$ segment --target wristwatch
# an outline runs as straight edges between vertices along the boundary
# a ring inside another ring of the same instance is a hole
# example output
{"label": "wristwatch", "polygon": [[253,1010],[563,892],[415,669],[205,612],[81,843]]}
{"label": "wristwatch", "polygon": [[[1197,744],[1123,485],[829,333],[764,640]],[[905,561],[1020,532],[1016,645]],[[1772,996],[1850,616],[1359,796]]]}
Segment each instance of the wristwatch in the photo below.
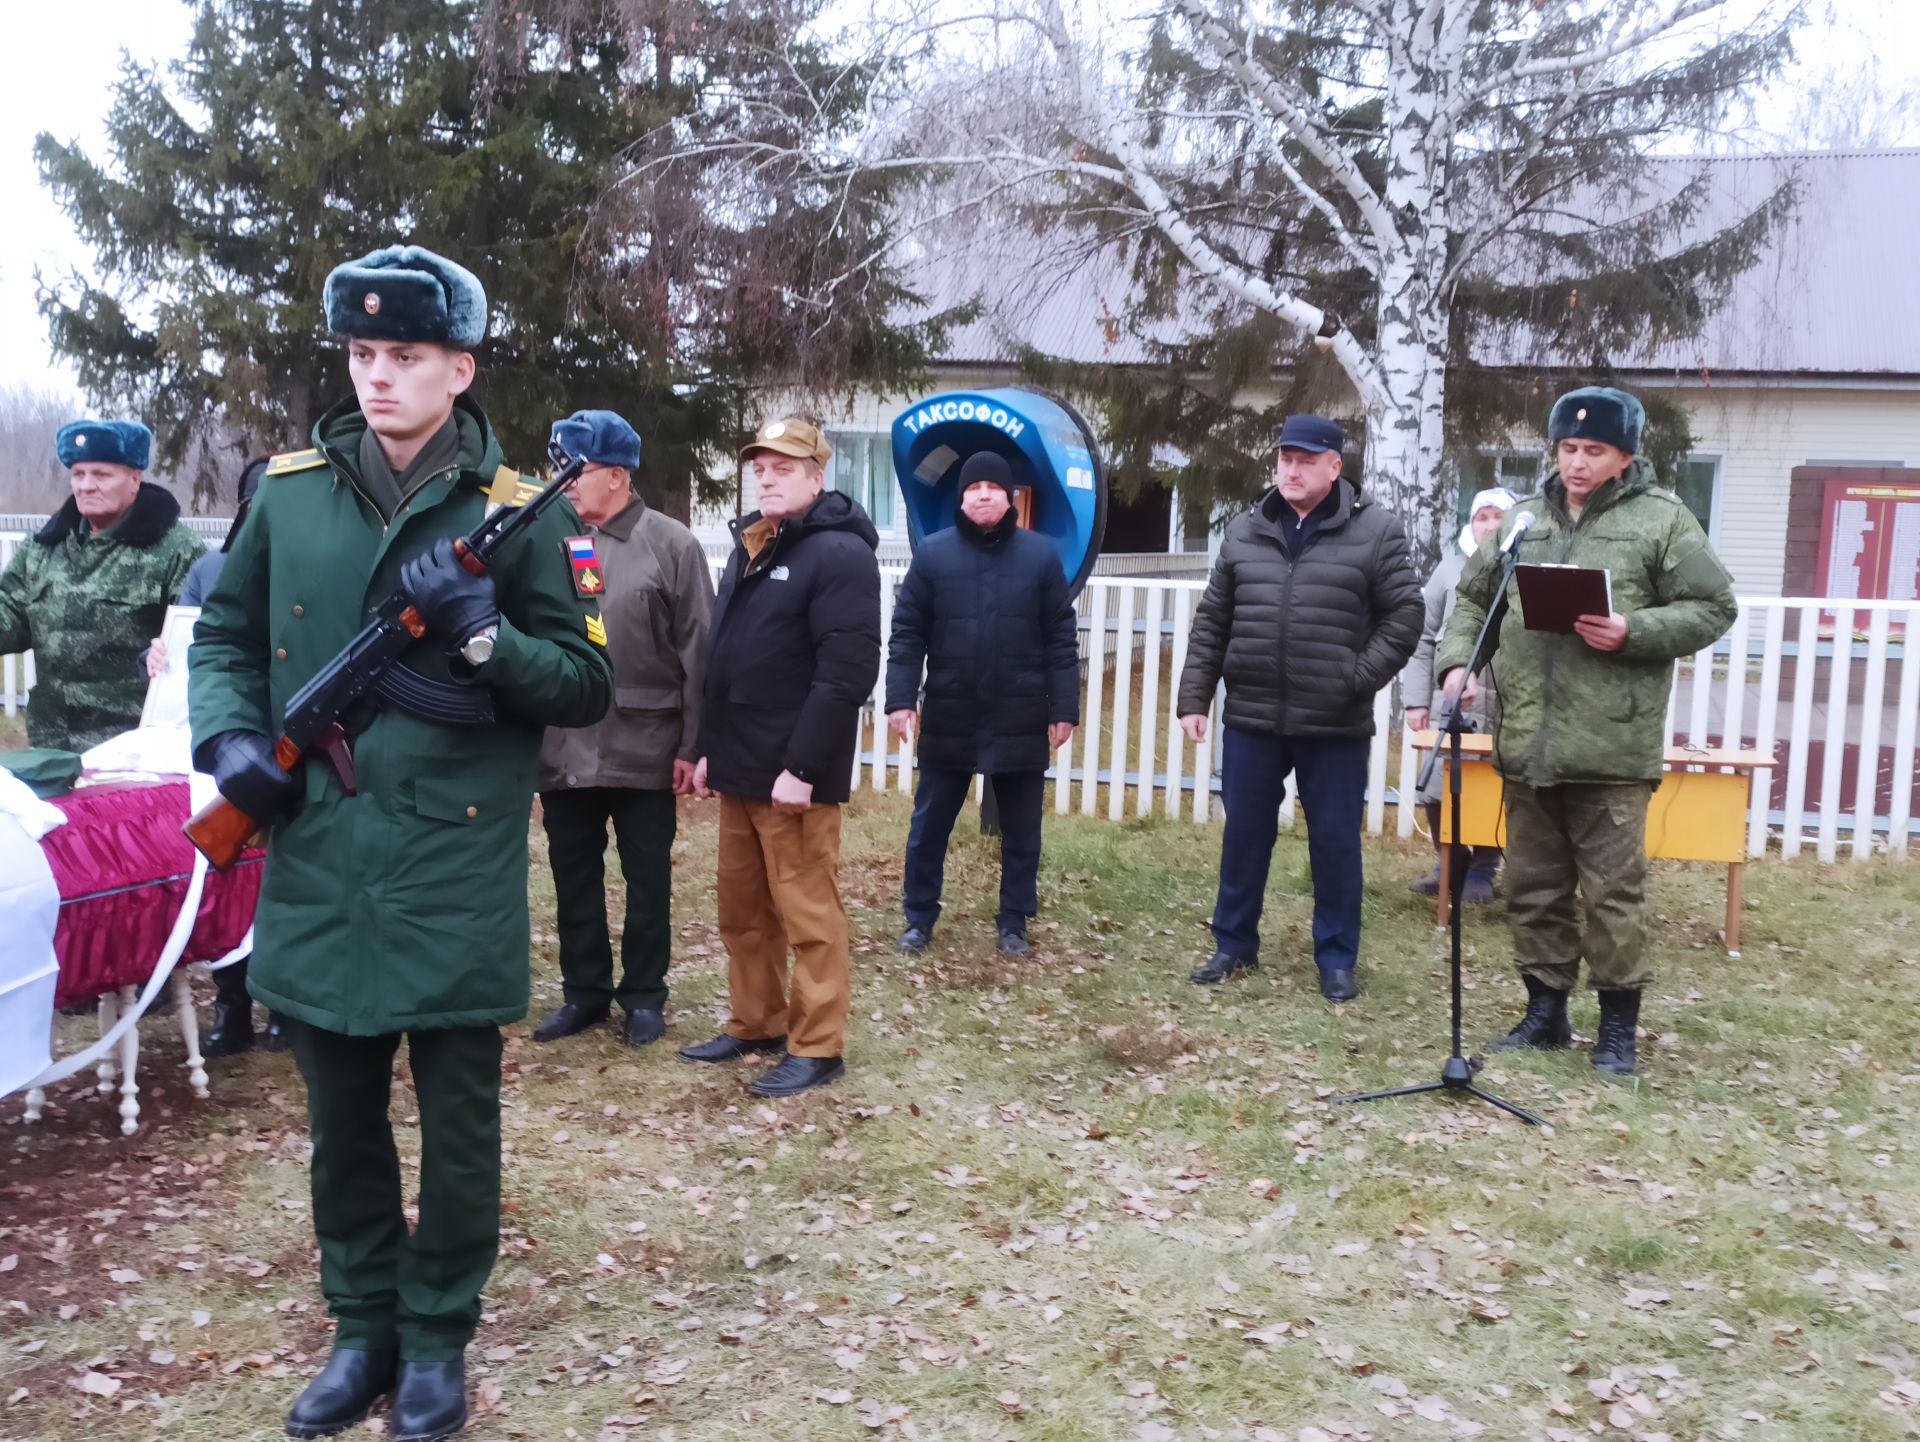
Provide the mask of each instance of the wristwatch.
{"label": "wristwatch", "polygon": [[489,660],[493,652],[499,628],[497,624],[483,628],[466,641],[460,649],[460,654],[470,665],[479,666]]}

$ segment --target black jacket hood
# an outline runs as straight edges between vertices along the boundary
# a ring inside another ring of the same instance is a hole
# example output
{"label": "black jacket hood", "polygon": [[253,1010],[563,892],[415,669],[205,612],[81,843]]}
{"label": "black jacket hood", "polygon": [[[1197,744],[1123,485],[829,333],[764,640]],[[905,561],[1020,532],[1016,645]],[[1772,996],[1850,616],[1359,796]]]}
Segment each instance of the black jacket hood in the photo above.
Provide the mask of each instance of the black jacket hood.
{"label": "black jacket hood", "polygon": [[[142,548],[150,547],[166,535],[179,520],[182,508],[173,494],[155,483],[142,481],[131,508],[111,532],[119,543]],[[69,535],[81,530],[84,523],[75,500],[70,498],[35,535],[34,539],[43,546],[56,547]]]}

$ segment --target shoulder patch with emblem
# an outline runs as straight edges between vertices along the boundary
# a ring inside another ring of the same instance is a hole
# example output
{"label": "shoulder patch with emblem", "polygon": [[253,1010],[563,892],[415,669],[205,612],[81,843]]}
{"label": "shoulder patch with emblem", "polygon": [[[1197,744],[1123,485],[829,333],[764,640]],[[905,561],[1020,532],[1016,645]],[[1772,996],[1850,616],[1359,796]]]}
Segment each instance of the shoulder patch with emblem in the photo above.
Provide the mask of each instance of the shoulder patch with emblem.
{"label": "shoulder patch with emblem", "polygon": [[588,640],[604,649],[607,645],[607,635],[603,617],[597,612],[586,615],[585,627]]}
{"label": "shoulder patch with emblem", "polygon": [[300,451],[278,454],[270,457],[263,475],[270,477],[285,475],[327,466],[329,462],[319,449],[307,449]]}
{"label": "shoulder patch with emblem", "polygon": [[564,539],[563,546],[569,562],[571,575],[576,595],[582,598],[593,598],[603,593],[606,587],[604,568],[598,556],[593,538],[589,536],[569,536]]}

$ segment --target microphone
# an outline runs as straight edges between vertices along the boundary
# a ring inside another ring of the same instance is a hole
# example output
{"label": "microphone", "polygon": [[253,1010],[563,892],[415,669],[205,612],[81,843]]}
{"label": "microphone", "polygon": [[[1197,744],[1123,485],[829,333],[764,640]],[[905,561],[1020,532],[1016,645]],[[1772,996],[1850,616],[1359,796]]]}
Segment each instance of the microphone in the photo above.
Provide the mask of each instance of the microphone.
{"label": "microphone", "polygon": [[1499,555],[1506,556],[1513,552],[1524,533],[1536,524],[1538,516],[1529,512],[1523,512],[1516,517],[1513,528],[1501,545]]}

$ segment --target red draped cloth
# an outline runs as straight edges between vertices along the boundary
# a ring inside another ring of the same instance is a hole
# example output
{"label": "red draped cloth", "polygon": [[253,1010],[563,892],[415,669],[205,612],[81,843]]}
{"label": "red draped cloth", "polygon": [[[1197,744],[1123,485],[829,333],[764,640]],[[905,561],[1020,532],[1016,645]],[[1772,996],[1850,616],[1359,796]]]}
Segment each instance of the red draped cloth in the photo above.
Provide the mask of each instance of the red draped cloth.
{"label": "red draped cloth", "polygon": [[[185,897],[195,853],[181,829],[190,815],[189,784],[181,777],[154,782],[118,782],[84,787],[50,801],[67,816],[67,823],[47,834],[41,842],[62,899],[54,941],[60,971],[55,1000],[57,1007],[89,1002],[116,988],[148,981]],[[265,853],[250,849],[241,862],[225,874],[209,871],[192,935],[179,964],[218,960],[242,942],[253,920]]]}

